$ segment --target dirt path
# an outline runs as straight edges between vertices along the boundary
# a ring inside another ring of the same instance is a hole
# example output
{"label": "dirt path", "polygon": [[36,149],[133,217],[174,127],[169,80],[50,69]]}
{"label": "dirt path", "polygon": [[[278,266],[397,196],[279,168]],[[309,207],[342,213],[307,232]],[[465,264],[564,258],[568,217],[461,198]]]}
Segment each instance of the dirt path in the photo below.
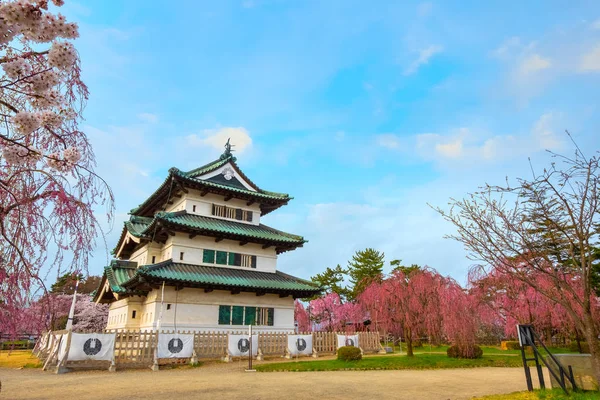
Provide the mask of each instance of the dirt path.
{"label": "dirt path", "polygon": [[153,372],[149,370],[128,370],[112,373],[101,371],[83,371],[57,375],[37,369],[0,369],[1,388],[0,399],[114,399],[119,398],[148,400],[153,399],[189,398],[210,399],[220,398],[229,400],[238,399],[352,399],[356,398],[397,399],[469,399],[474,396],[499,393],[507,393],[526,389],[522,368],[486,368],[418,371],[409,370],[395,371],[369,371],[250,373],[243,372],[243,364],[233,363],[229,364],[215,364],[193,369],[176,369]]}

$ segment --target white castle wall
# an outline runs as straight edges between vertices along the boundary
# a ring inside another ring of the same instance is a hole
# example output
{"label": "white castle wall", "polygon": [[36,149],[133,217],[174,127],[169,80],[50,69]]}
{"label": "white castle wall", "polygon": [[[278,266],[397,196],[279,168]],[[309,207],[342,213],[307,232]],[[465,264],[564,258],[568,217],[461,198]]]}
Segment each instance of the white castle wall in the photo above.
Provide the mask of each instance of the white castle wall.
{"label": "white castle wall", "polygon": [[[166,285],[162,319],[160,329],[171,329],[205,331],[221,331],[246,329],[244,325],[218,325],[218,319],[219,305],[229,305],[263,307],[274,308],[274,326],[257,326],[257,330],[278,331],[294,331],[294,301],[292,297],[281,298],[277,295],[269,294],[258,296],[254,293],[243,292],[234,296],[228,291],[216,291],[205,293],[203,289],[185,288],[177,292],[174,288]],[[109,321],[106,329],[155,329],[160,315],[161,299],[161,289],[150,291],[148,297],[134,296],[111,303],[109,313]],[[136,310],[136,319],[132,318],[132,310]],[[168,311],[167,304],[172,304]]]}

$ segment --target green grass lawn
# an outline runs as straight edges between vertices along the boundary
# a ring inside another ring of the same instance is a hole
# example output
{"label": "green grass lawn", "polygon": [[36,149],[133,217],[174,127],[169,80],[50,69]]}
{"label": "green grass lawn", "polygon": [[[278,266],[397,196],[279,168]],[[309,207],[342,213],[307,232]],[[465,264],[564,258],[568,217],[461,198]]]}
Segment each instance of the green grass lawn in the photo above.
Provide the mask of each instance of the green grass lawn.
{"label": "green grass lawn", "polygon": [[434,369],[457,368],[498,367],[517,367],[522,366],[521,359],[510,355],[506,356],[502,355],[485,355],[480,359],[471,360],[450,358],[443,354],[418,354],[413,357],[408,357],[404,355],[366,356],[361,361],[352,361],[348,362],[336,360],[294,361],[290,362],[265,364],[256,366],[257,370],[262,372],[281,371],[326,371],[345,370],[349,369],[354,370],[390,370],[413,369]]}
{"label": "green grass lawn", "polygon": [[537,390],[533,392],[518,392],[501,395],[492,395],[473,399],[476,400],[536,400],[540,399],[549,400],[583,400],[600,399],[600,392],[592,392],[570,393],[570,395],[566,395],[561,389],[554,389],[552,390]]}
{"label": "green grass lawn", "polygon": [[[454,368],[497,367],[521,367],[522,363],[519,350],[503,350],[495,346],[481,346],[484,353],[483,358],[474,360],[453,359],[446,356],[447,346],[425,346],[414,349],[415,357],[411,358],[405,356],[405,346],[400,354],[398,347],[396,353],[385,355],[369,355],[357,362],[344,362],[335,360],[296,361],[261,365],[255,368],[259,371],[329,371],[351,369],[367,370],[388,369],[396,370],[403,369],[431,369]],[[550,348],[551,353],[572,353],[566,348]],[[531,361],[529,365],[535,365]]]}

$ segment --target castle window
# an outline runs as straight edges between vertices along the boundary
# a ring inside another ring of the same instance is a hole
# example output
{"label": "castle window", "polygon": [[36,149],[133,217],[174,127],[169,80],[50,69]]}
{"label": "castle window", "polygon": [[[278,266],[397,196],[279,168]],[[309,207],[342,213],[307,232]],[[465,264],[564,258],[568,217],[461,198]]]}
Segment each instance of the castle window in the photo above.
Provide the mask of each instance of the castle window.
{"label": "castle window", "polygon": [[180,252],[179,259],[179,260],[183,260],[184,258],[184,252]]}
{"label": "castle window", "polygon": [[274,308],[251,307],[224,305],[219,305],[219,317],[218,321],[219,325],[249,325],[251,324],[256,325],[273,326],[274,322]]}
{"label": "castle window", "polygon": [[217,251],[216,254],[216,264],[224,265],[228,265],[227,264],[228,253],[223,251]]}
{"label": "castle window", "polygon": [[203,252],[203,262],[206,263],[214,264],[215,262],[215,250],[204,249]]}
{"label": "castle window", "polygon": [[152,256],[152,264],[154,264],[156,260],[156,256]]}
{"label": "castle window", "polygon": [[212,207],[212,215],[224,218],[233,219],[241,221],[245,221],[252,222],[252,211],[235,208],[230,207],[221,205],[213,204]]}
{"label": "castle window", "polygon": [[166,309],[169,310],[171,309],[171,304],[167,304],[167,305]]}
{"label": "castle window", "polygon": [[136,317],[136,310],[133,310],[132,313],[132,319],[135,319]]}
{"label": "castle window", "polygon": [[252,268],[257,268],[257,256],[230,252],[219,251],[204,249],[203,252],[203,261],[204,263],[224,265],[245,267]]}
{"label": "castle window", "polygon": [[196,205],[193,205],[192,208],[192,212],[196,212]]}

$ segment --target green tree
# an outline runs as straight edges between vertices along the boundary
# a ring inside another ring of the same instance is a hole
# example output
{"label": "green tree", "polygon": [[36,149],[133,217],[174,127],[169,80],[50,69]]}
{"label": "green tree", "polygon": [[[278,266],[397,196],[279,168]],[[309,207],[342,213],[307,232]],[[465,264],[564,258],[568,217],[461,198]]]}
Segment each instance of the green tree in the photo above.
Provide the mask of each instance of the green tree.
{"label": "green tree", "polygon": [[[344,278],[347,271],[345,270],[338,264],[335,269],[328,267],[324,272],[311,277],[311,281],[323,288],[326,293],[337,293],[340,297],[343,300],[347,298],[349,294],[349,290],[343,285]],[[315,295],[309,299],[312,300],[319,297],[322,297],[319,295]]]}
{"label": "green tree", "polygon": [[403,273],[404,275],[409,276],[413,273],[422,269],[422,267],[417,264],[411,264],[410,266],[406,266],[402,264],[402,260],[400,259],[395,259],[390,262],[390,266],[394,268],[392,268],[392,273],[395,272],[399,271]]}
{"label": "green tree", "polygon": [[359,294],[361,294],[368,285],[375,281],[381,281],[383,272],[384,258],[385,254],[372,248],[368,248],[364,250],[356,252],[348,263],[348,272],[352,286],[348,298],[353,301]]}
{"label": "green tree", "polygon": [[102,277],[96,276],[89,276],[84,278],[83,274],[77,274],[67,273],[57,278],[59,279],[51,286],[50,292],[56,294],[73,294],[77,280],[79,280],[78,293],[83,294],[89,294],[96,290]]}

